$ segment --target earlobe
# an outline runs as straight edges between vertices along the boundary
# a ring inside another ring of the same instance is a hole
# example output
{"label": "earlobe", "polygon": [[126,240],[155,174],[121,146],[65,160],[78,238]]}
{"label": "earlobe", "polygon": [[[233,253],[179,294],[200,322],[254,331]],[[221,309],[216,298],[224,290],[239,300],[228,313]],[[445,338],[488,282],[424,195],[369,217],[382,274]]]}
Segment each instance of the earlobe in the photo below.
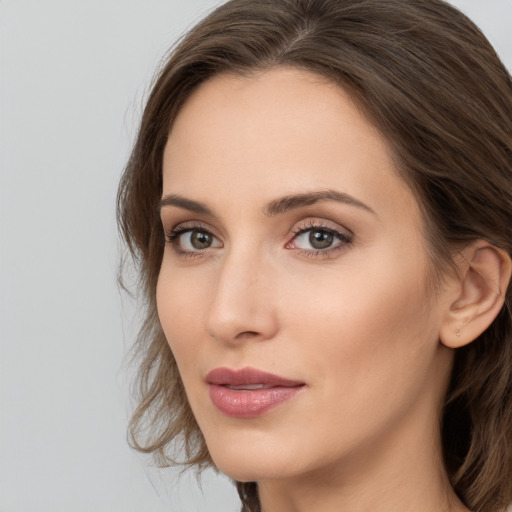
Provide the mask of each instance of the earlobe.
{"label": "earlobe", "polygon": [[506,291],[510,281],[512,269],[512,264],[510,256],[507,252],[479,239],[472,243],[461,252],[457,290],[455,299],[451,303],[440,331],[441,342],[448,347],[457,348],[466,345],[474,340],[489,327],[503,307]]}

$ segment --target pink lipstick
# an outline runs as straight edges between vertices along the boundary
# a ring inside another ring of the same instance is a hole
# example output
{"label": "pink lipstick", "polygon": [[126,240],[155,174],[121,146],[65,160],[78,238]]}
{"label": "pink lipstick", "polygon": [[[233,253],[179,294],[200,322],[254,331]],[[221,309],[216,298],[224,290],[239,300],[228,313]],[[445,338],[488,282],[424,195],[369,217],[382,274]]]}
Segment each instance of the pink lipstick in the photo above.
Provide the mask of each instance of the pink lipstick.
{"label": "pink lipstick", "polygon": [[256,417],[270,410],[293,397],[305,387],[305,383],[284,378],[252,368],[247,367],[239,370],[235,370],[227,368],[217,368],[208,373],[205,380],[209,386],[210,398],[219,411],[228,416],[242,418],[251,418]]}

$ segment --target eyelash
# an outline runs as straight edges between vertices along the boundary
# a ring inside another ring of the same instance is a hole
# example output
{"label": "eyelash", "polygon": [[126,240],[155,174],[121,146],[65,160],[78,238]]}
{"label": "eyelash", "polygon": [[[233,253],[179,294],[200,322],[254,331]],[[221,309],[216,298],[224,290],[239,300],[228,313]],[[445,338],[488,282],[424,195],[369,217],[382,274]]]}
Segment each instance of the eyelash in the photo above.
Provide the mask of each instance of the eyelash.
{"label": "eyelash", "polygon": [[[285,247],[291,249],[290,245],[300,236],[310,231],[316,230],[328,233],[341,240],[336,245],[323,250],[319,249],[315,250],[309,249],[293,248],[300,254],[312,258],[329,258],[338,251],[343,249],[352,244],[354,235],[342,232],[319,222],[310,221],[305,225],[299,226],[293,232]],[[185,223],[179,225],[171,230],[165,237],[165,242],[170,244],[177,255],[181,258],[194,258],[203,256],[208,249],[192,251],[184,250],[179,247],[178,241],[180,236],[186,233],[195,231],[209,234],[215,237],[210,230],[199,224],[191,223]]]}

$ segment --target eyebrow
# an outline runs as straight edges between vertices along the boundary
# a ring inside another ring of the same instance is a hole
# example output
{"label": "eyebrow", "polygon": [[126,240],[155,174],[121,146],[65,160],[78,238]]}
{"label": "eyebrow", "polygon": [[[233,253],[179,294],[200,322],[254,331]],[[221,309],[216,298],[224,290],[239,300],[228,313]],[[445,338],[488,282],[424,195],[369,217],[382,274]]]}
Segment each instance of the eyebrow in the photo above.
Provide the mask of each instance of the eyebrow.
{"label": "eyebrow", "polygon": [[352,196],[348,194],[329,189],[324,190],[286,196],[272,201],[265,206],[264,213],[268,216],[274,216],[293,209],[311,205],[324,200],[336,202],[360,208],[376,215],[373,209],[364,203]]}
{"label": "eyebrow", "polygon": [[202,215],[210,216],[214,216],[213,211],[203,203],[196,201],[180,196],[176,194],[171,194],[166,196],[161,199],[158,205],[158,211],[161,211],[162,208],[169,206],[173,206],[191,211],[192,212]]}
{"label": "eyebrow", "polygon": [[[271,201],[264,207],[263,212],[266,216],[272,217],[300,207],[309,206],[321,201],[332,201],[360,208],[376,215],[376,213],[367,205],[354,197],[348,194],[329,189],[324,190],[285,196]],[[170,194],[162,198],[158,206],[158,211],[167,206],[173,206],[191,211],[200,215],[215,216],[214,212],[204,203],[185,198],[176,194]]]}

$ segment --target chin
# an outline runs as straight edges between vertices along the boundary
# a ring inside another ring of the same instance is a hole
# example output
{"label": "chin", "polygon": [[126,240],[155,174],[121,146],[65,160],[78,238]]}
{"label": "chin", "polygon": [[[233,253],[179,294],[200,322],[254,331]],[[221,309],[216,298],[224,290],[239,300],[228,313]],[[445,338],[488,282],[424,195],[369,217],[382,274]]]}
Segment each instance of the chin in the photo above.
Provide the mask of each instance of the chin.
{"label": "chin", "polygon": [[271,461],[269,461],[267,456],[263,454],[257,457],[242,448],[231,445],[229,449],[224,449],[210,450],[211,457],[214,462],[216,467],[223,473],[234,480],[242,482],[250,482],[270,478],[275,469]]}
{"label": "chin", "polygon": [[213,461],[218,469],[227,476],[237,481],[248,482],[286,478],[292,477],[301,471],[300,459],[297,455],[298,450],[293,450],[294,456],[286,452],[286,448],[275,444],[267,435],[267,439],[262,443],[254,442],[240,442],[232,441],[222,445],[217,442],[208,447]]}
{"label": "chin", "polygon": [[235,481],[244,482],[253,482],[267,480],[281,479],[291,476],[282,468],[271,467],[273,466],[266,461],[261,462],[249,460],[248,459],[235,461],[222,461],[218,464],[216,460],[214,459],[217,468],[224,474]]}

